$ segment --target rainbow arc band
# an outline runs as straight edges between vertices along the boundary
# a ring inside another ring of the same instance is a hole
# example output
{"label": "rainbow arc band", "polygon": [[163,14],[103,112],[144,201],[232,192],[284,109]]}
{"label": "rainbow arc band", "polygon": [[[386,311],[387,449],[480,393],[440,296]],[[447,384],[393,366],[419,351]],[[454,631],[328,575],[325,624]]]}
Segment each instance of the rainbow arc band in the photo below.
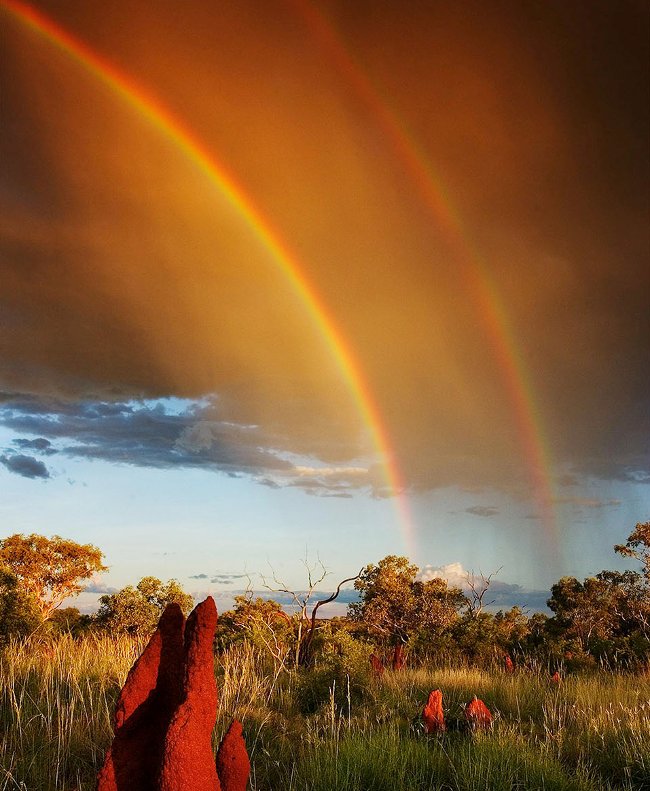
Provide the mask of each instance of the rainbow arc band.
{"label": "rainbow arc band", "polygon": [[350,52],[341,35],[322,10],[311,0],[285,0],[287,4],[300,17],[331,63],[368,109],[389,142],[395,155],[416,188],[423,203],[435,221],[449,249],[453,251],[460,265],[468,296],[477,307],[477,313],[482,321],[509,398],[535,498],[540,511],[547,551],[557,555],[559,546],[552,473],[551,455],[545,443],[541,415],[534,393],[533,381],[518,344],[513,326],[488,266],[481,254],[469,241],[470,237],[441,177],[428,155],[421,148],[398,113],[394,110]]}
{"label": "rainbow arc band", "polygon": [[375,400],[367,385],[359,364],[328,310],[303,274],[300,262],[243,188],[182,121],[175,117],[155,98],[40,11],[18,0],[0,0],[0,6],[27,28],[36,33],[95,77],[175,145],[224,197],[243,219],[282,274],[317,328],[336,363],[368,431],[381,462],[387,490],[394,501],[397,518],[406,550],[412,558],[415,554],[415,533],[405,486],[385,427]]}

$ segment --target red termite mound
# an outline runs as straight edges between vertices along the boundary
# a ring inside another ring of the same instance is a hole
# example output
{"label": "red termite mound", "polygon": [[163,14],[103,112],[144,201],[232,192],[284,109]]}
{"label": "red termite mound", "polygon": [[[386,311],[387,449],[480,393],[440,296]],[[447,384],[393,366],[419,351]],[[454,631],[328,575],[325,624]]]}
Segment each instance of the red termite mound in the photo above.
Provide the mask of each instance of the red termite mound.
{"label": "red termite mound", "polygon": [[442,704],[442,693],[440,689],[430,691],[427,703],[423,710],[422,715],[426,733],[443,733],[446,729]]}
{"label": "red termite mound", "polygon": [[216,759],[216,767],[222,791],[245,791],[250,773],[250,764],[243,736],[241,723],[235,719],[231,724],[219,747]]}
{"label": "red termite mound", "polygon": [[489,710],[483,701],[474,696],[473,700],[465,707],[465,717],[470,726],[475,729],[482,728],[486,728],[490,726],[492,722],[492,716]]}
{"label": "red termite mound", "polygon": [[114,721],[115,736],[97,780],[97,791],[123,791],[127,789],[152,790],[157,788],[157,777],[162,755],[165,734],[180,697],[183,662],[183,629],[185,619],[178,605],[172,604],[166,608],[155,631],[143,653],[131,669],[118,699]]}
{"label": "red termite mound", "polygon": [[403,652],[403,643],[399,643],[395,645],[392,662],[392,670],[397,671],[403,669],[406,663],[406,658]]}
{"label": "red termite mound", "polygon": [[507,673],[513,673],[515,668],[514,664],[511,658],[508,654],[504,654],[504,668]]}
{"label": "red termite mound", "polygon": [[213,642],[217,621],[217,612],[213,599],[209,597],[192,611],[187,621],[184,640],[185,660],[184,676],[180,702],[173,715],[165,736],[158,788],[162,791],[216,791],[220,788],[211,743],[211,735],[216,721],[217,707],[217,690],[213,659]]}
{"label": "red termite mound", "polygon": [[[211,737],[217,710],[217,690],[213,664],[213,642],[217,621],[217,614],[213,599],[209,597],[196,607],[186,622],[178,605],[172,604],[165,609],[157,628],[141,656],[132,667],[118,700],[115,716],[115,736],[97,780],[97,791],[222,791],[212,750]],[[244,791],[250,770],[240,723],[234,721],[219,749],[224,772],[223,791]]]}
{"label": "red termite mound", "polygon": [[384,666],[380,658],[376,654],[372,653],[369,658],[370,663],[372,671],[374,677],[381,678],[384,672]]}

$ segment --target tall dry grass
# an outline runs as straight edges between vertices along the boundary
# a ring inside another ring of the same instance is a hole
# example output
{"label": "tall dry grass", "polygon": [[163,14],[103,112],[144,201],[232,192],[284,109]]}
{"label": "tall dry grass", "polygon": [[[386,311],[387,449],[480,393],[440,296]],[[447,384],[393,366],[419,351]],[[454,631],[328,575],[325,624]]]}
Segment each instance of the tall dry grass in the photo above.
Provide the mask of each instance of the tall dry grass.
{"label": "tall dry grass", "polygon": [[88,781],[99,762],[110,737],[112,713],[116,696],[131,665],[142,649],[142,644],[130,639],[115,639],[108,637],[89,637],[78,641],[67,635],[51,640],[37,638],[8,646],[0,656],[0,789],[74,789],[89,788]]}
{"label": "tall dry grass", "polygon": [[[379,682],[368,677],[366,665],[336,674],[329,665],[306,672],[285,672],[251,646],[241,645],[216,658],[220,705],[215,737],[216,745],[234,716],[242,720],[253,766],[250,787],[256,791],[450,791],[552,789],[559,791],[635,791],[650,787],[650,678],[604,672],[567,678],[558,688],[543,674],[521,673],[509,676],[497,671],[423,668],[387,675]],[[122,683],[143,645],[128,638],[88,637],[78,640],[65,636],[51,640],[35,639],[8,647],[0,656],[0,790],[57,791],[89,791],[111,736],[112,711]],[[417,718],[430,688],[443,689],[445,709],[452,729],[443,737],[426,737]],[[492,731],[474,736],[452,728],[462,721],[462,706],[477,693],[496,715]]]}

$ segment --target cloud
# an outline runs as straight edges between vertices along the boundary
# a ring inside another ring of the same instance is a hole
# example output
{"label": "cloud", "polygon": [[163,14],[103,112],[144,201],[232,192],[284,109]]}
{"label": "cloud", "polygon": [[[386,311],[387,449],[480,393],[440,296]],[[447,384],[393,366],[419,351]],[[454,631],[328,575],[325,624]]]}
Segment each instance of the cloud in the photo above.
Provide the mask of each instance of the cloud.
{"label": "cloud", "polygon": [[52,443],[48,440],[42,437],[40,437],[33,439],[18,438],[13,440],[13,444],[19,447],[23,450],[29,450],[47,455],[51,455],[56,453],[56,450],[52,447]]}
{"label": "cloud", "polygon": [[213,583],[220,584],[233,584],[235,580],[245,578],[249,575],[245,574],[218,574],[213,577],[209,580]]}
{"label": "cloud", "polygon": [[[618,481],[627,483],[650,484],[650,451],[639,449],[636,453],[620,455],[614,454],[610,457],[597,458],[589,458],[579,461],[576,465],[576,472],[583,475],[604,480]],[[636,428],[639,437],[648,436],[650,432],[650,427],[647,420],[640,420]],[[634,439],[630,437],[631,447]]]}
{"label": "cloud", "polygon": [[456,562],[447,565],[435,567],[429,564],[422,567],[418,573],[417,578],[424,582],[437,578],[446,580],[451,586],[465,588],[467,587],[467,573],[460,562]]}
{"label": "cloud", "polygon": [[101,594],[108,595],[116,593],[118,590],[117,588],[101,583],[95,582],[91,582],[83,588],[83,593]]}
{"label": "cloud", "polygon": [[[535,611],[548,612],[546,602],[550,595],[550,591],[544,590],[527,590],[519,585],[504,582],[493,576],[490,582],[488,592],[485,597],[486,609],[493,611],[501,609],[509,609],[515,606],[527,611]],[[472,581],[480,588],[482,582],[480,573],[468,572],[459,561],[442,566],[425,565],[419,572],[417,578],[424,582],[436,578],[444,579],[450,586],[459,588],[468,594],[471,590],[468,579]]]}
{"label": "cloud", "polygon": [[[273,208],[274,225],[286,233],[274,250],[297,249],[296,271],[317,299],[301,300],[289,267],[274,259],[248,224],[191,166],[179,147],[170,157],[169,140],[117,98],[62,73],[55,103],[20,25],[8,26],[6,83],[20,87],[3,97],[9,123],[0,128],[3,208],[0,219],[1,388],[9,392],[106,404],[102,420],[118,419],[107,403],[145,397],[218,395],[219,414],[159,428],[177,446],[156,447],[150,431],[137,449],[125,439],[68,442],[67,454],[160,466],[204,464],[229,475],[253,475],[273,486],[301,477],[277,468],[281,453],[291,451],[328,467],[352,467],[365,456],[377,461],[366,413],[375,411],[407,489],[419,493],[456,485],[529,497],[542,440],[520,429],[532,418],[558,466],[583,483],[585,477],[650,484],[648,392],[647,142],[647,81],[629,76],[647,74],[647,15],[640,2],[622,3],[614,24],[584,3],[527,3],[473,3],[413,4],[413,14],[396,14],[397,3],[381,4],[372,25],[359,26],[354,3],[338,4],[342,37],[367,54],[369,75],[390,74],[407,125],[419,130],[418,146],[424,166],[444,162],[444,192],[456,196],[466,238],[451,241],[399,164],[401,146],[376,145],[379,131],[372,113],[332,113],[332,108],[368,101],[323,58],[305,58],[305,41],[274,24],[268,9],[245,31],[229,13],[211,18],[204,3],[191,4],[181,32],[157,4],[139,3],[140,27],[151,31],[151,77],[173,107],[185,100],[192,84],[192,119],[209,136],[215,118],[228,119],[227,128],[248,130],[229,137],[230,154],[243,174],[255,174],[255,204]],[[129,71],[128,2],[101,3],[107,51],[119,46]],[[320,472],[303,490],[343,497],[365,485],[386,494],[372,477],[331,487]],[[349,388],[345,346],[363,374],[355,392]],[[321,329],[331,317],[339,349]],[[242,102],[242,68],[261,77],[247,83]],[[120,133],[106,145],[106,117]],[[267,101],[274,84],[295,86]],[[321,84],[320,98],[294,104]],[[493,291],[483,285],[479,269],[489,270]],[[233,29],[242,33],[241,47],[232,51]],[[535,375],[529,381],[517,364],[520,358]],[[363,391],[370,396],[364,412],[356,402]],[[84,37],[84,19],[72,25]]]}
{"label": "cloud", "polygon": [[[510,609],[516,605],[526,612],[549,612],[546,602],[550,597],[550,590],[528,590],[518,585],[510,584],[493,579],[486,597],[486,609],[491,612]],[[267,600],[274,600],[290,613],[297,610],[292,594],[265,590],[251,590],[238,589],[227,591],[202,591],[201,595],[219,596],[228,600],[228,606],[233,606],[234,596],[247,594]],[[464,571],[461,564],[457,563],[433,570],[440,573],[429,574],[434,567],[429,566],[417,577],[424,581],[436,577],[445,578],[452,587],[459,587],[465,592],[469,591],[464,576]],[[333,613],[341,616],[348,604],[359,601],[359,593],[351,587],[341,590],[336,601],[319,609],[320,617],[328,617]],[[310,608],[319,600],[327,599],[332,591],[313,591],[310,603]],[[296,591],[298,597],[304,596],[307,591]]]}
{"label": "cloud", "polygon": [[579,481],[578,477],[574,474],[562,474],[558,479],[558,485],[562,487],[573,487],[578,485]]}
{"label": "cloud", "polygon": [[[273,600],[282,605],[287,611],[291,612],[296,611],[297,607],[293,595],[282,591],[273,591],[264,590],[260,591],[253,591],[253,596]],[[347,588],[340,591],[336,604],[347,604],[359,600],[359,595],[357,591],[352,588]],[[331,595],[333,591],[328,591],[314,590],[310,599],[310,609],[320,600],[326,599]],[[298,590],[294,592],[299,599],[304,598],[308,592],[304,590]],[[323,605],[323,607],[319,609],[319,613],[324,614],[327,605]]]}
{"label": "cloud", "polygon": [[490,506],[477,505],[465,509],[465,512],[478,516],[483,517],[491,517],[496,515],[500,512],[498,508]]}
{"label": "cloud", "polygon": [[46,479],[50,478],[50,474],[47,468],[43,462],[32,457],[20,454],[5,456],[0,456],[0,463],[4,466],[11,472],[20,476],[33,479]]}
{"label": "cloud", "polygon": [[[37,435],[36,439],[16,439],[14,444],[46,453],[54,452],[53,440],[58,453],[65,456],[162,469],[181,468],[201,468],[233,476],[246,475],[267,486],[278,488],[285,486],[299,488],[308,494],[321,496],[348,497],[355,491],[372,486],[368,468],[348,465],[332,466],[305,465],[303,459],[264,446],[265,436],[258,426],[221,419],[219,402],[207,399],[163,401],[68,401],[15,396],[0,403],[0,425],[17,432]],[[32,477],[47,477],[43,463],[25,456],[7,455],[3,463],[14,471]]]}
{"label": "cloud", "polygon": [[[280,604],[287,613],[295,613],[298,608],[292,594],[280,591],[271,591],[267,589],[255,590],[239,588],[226,591],[215,591],[208,589],[192,592],[192,596],[197,600],[209,595],[227,602],[226,606],[230,607],[234,606],[234,596],[245,595],[266,600],[272,600]],[[333,602],[319,608],[318,614],[322,617],[329,617],[333,614],[343,615],[348,604],[359,600],[359,593],[352,588],[347,588],[340,591],[338,598]],[[327,599],[333,591],[323,590],[315,590],[311,595],[308,611],[320,600]],[[308,594],[306,590],[296,590],[296,596],[301,599]]]}
{"label": "cloud", "polygon": [[201,574],[191,575],[188,579],[203,580],[208,580],[214,584],[233,584],[235,580],[246,578],[250,575],[243,573],[216,573],[213,575],[209,575],[205,573],[199,573]]}
{"label": "cloud", "polygon": [[619,507],[623,502],[619,499],[613,498],[605,499],[586,497],[572,496],[574,497],[566,497],[556,498],[553,502],[563,505],[572,505],[578,508],[599,509]]}

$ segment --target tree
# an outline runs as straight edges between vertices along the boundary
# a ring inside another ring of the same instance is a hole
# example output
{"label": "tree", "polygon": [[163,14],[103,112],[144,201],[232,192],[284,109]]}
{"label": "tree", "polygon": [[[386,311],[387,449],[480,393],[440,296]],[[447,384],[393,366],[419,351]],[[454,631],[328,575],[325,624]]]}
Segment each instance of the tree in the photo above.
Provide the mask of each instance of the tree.
{"label": "tree", "polygon": [[78,594],[83,588],[83,582],[98,572],[104,571],[107,567],[102,564],[103,553],[96,547],[90,544],[82,545],[56,535],[51,538],[35,534],[28,535],[16,534],[0,541],[0,562],[14,574],[22,591],[32,597],[42,619],[48,619],[54,610],[68,597]]}
{"label": "tree", "polygon": [[349,605],[348,613],[352,620],[362,623],[377,637],[383,637],[393,644],[404,644],[417,634],[433,637],[451,625],[457,619],[459,608],[467,604],[467,600],[459,588],[449,588],[445,580],[435,578],[426,582],[416,579],[419,567],[409,563],[407,558],[390,555],[381,560],[377,566],[370,564],[363,569],[354,586],[360,594],[360,601]]}
{"label": "tree", "polygon": [[[486,605],[484,598],[490,587],[493,578],[501,569],[500,567],[496,572],[492,572],[486,576],[481,572],[477,576],[472,572],[465,573],[465,580],[469,595],[467,597],[467,614],[471,617],[475,618],[479,616]],[[487,603],[488,605],[495,602],[492,601]]]}
{"label": "tree", "polygon": [[[341,581],[334,592],[325,598],[312,602],[317,587],[329,574],[319,557],[316,563],[310,565],[306,557],[303,561],[307,574],[307,586],[305,590],[299,591],[292,590],[273,573],[273,585],[269,585],[266,578],[262,576],[263,584],[269,591],[286,595],[291,598],[290,605],[295,611],[291,622],[295,624],[295,655],[294,660],[297,667],[306,665],[312,660],[312,645],[317,629],[317,612],[320,607],[337,599],[344,584],[358,579],[361,573]],[[309,606],[312,606],[311,616],[308,616]]]}
{"label": "tree", "polygon": [[235,596],[235,608],[220,615],[217,630],[217,638],[221,645],[226,645],[235,640],[244,639],[261,648],[265,649],[281,667],[285,666],[294,641],[294,625],[292,620],[283,610],[280,604],[271,599],[253,598],[252,591]]}
{"label": "tree", "polygon": [[418,567],[409,563],[407,558],[390,555],[380,560],[378,565],[370,564],[363,569],[354,586],[360,595],[360,601],[349,604],[348,613],[352,620],[365,624],[374,635],[386,638],[392,643],[407,641],[417,625],[416,601],[413,590]]}
{"label": "tree", "polygon": [[100,597],[100,605],[95,620],[98,625],[115,633],[125,633],[133,635],[147,635],[154,631],[165,607],[171,603],[177,603],[186,616],[193,607],[193,598],[184,592],[178,582],[173,579],[164,584],[156,577],[146,576],[135,586],[127,586],[116,593]]}
{"label": "tree", "polygon": [[316,601],[312,609],[310,620],[309,628],[305,637],[300,646],[299,659],[299,664],[302,665],[308,664],[312,658],[312,651],[313,641],[316,631],[316,625],[317,613],[320,607],[336,600],[340,594],[341,589],[344,584],[357,580],[361,574],[361,570],[358,574],[353,577],[347,578],[338,583],[336,590],[324,599]]}
{"label": "tree", "polygon": [[80,612],[78,608],[72,607],[67,607],[55,610],[48,622],[48,626],[53,630],[55,634],[70,634],[74,636],[82,634],[84,630],[89,628],[92,623],[92,616]]}
{"label": "tree", "polygon": [[555,614],[548,625],[551,630],[560,630],[566,638],[575,641],[582,652],[590,652],[596,643],[609,640],[617,634],[618,620],[616,609],[618,594],[615,588],[606,579],[594,577],[586,578],[582,584],[575,577],[563,577],[551,587],[551,597],[546,604]]}
{"label": "tree", "polygon": [[635,558],[642,563],[642,572],[646,581],[646,584],[650,585],[650,522],[637,523],[635,529],[630,535],[624,545],[615,545],[614,550],[623,556]]}
{"label": "tree", "polygon": [[0,645],[13,637],[24,637],[37,628],[42,620],[34,598],[20,591],[17,577],[8,569],[0,566]]}
{"label": "tree", "polygon": [[612,588],[612,606],[616,616],[620,619],[619,631],[622,635],[626,636],[638,631],[642,634],[646,641],[650,640],[650,589],[644,582],[643,576],[638,572],[628,570],[623,572],[603,570],[596,577]]}

